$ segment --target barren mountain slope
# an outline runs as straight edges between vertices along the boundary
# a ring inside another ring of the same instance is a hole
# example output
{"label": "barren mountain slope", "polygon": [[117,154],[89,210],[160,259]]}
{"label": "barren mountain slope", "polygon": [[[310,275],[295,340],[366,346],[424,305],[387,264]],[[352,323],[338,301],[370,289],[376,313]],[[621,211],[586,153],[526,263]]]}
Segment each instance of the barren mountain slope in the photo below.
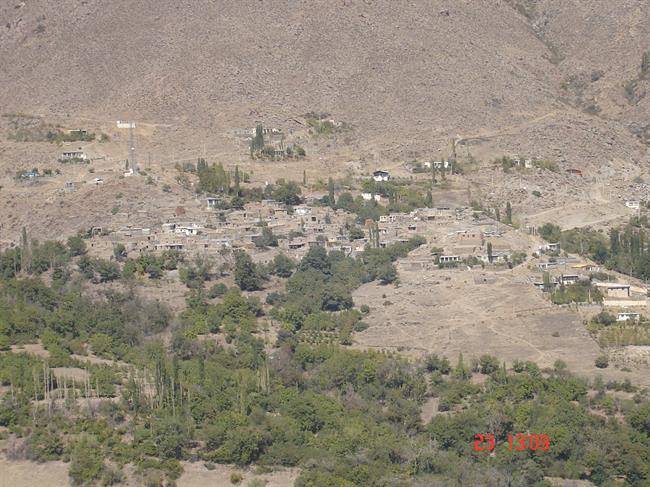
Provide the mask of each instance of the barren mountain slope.
{"label": "barren mountain slope", "polygon": [[[628,130],[627,116],[640,122],[649,113],[647,98],[632,106],[624,100],[622,83],[638,74],[643,51],[649,48],[647,2],[619,0],[604,6],[602,1],[514,0],[507,2],[481,0],[393,2],[348,0],[189,2],[158,0],[100,2],[63,0],[55,2],[38,0],[0,6],[0,87],[0,103],[4,111],[20,111],[62,118],[84,116],[106,121],[124,117],[156,123],[169,123],[182,129],[168,134],[170,144],[193,138],[197,141],[258,120],[279,124],[312,110],[326,111],[354,125],[361,145],[391,157],[414,153],[431,154],[448,145],[449,136],[476,136],[489,131],[497,138],[496,151],[517,150],[544,157],[548,140],[553,146],[592,147],[591,133],[576,131],[574,140],[566,141],[560,120],[580,124],[614,136],[614,146],[597,141],[595,158],[576,155],[575,164],[608,161],[622,148],[633,161],[642,158],[644,147]],[[583,89],[586,98],[596,97],[602,113],[586,113],[561,86],[572,74],[602,70],[602,78]],[[526,121],[539,119],[534,128],[547,139],[528,141]],[[533,3],[535,9],[516,8],[516,2]],[[499,133],[519,132],[501,143]],[[647,81],[638,82],[641,93]]]}

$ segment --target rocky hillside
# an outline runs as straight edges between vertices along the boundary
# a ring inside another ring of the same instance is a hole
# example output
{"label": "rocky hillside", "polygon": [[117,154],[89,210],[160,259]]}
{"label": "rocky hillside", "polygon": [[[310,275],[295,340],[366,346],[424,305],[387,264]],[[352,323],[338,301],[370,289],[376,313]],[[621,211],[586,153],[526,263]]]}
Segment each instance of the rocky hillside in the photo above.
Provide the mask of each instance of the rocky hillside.
{"label": "rocky hillside", "polygon": [[430,156],[446,151],[451,137],[468,138],[468,144],[492,153],[519,153],[552,158],[570,165],[603,164],[617,159],[637,163],[645,159],[644,137],[649,140],[650,72],[642,73],[643,52],[650,51],[650,3],[638,0],[505,0],[422,0],[400,3],[387,0],[307,0],[291,2],[276,0],[245,0],[230,2],[149,0],[101,2],[97,0],[31,0],[0,5],[0,104],[4,111],[18,111],[62,118],[83,116],[103,122],[124,117],[175,127],[164,135],[173,143],[193,137],[198,141],[259,120],[286,126],[308,111],[324,111],[355,126],[356,146],[383,157]]}

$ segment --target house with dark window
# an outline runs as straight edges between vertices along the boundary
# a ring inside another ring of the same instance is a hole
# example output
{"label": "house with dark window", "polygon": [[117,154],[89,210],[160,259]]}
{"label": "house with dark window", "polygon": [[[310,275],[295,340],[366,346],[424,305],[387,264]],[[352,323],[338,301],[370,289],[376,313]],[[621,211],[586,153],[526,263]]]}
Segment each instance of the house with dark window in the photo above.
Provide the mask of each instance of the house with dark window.
{"label": "house with dark window", "polygon": [[390,179],[390,175],[387,171],[379,170],[374,172],[373,173],[373,180],[377,182],[389,181]]}

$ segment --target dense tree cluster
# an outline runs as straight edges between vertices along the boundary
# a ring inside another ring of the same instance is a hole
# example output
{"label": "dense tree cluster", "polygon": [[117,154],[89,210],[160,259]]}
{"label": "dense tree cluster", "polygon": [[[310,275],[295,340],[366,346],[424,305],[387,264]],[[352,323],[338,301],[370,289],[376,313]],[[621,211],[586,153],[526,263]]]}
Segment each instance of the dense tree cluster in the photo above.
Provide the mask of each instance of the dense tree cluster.
{"label": "dense tree cluster", "polygon": [[635,217],[624,227],[611,229],[608,234],[588,228],[562,231],[557,225],[548,223],[539,228],[539,233],[546,241],[560,242],[561,248],[567,252],[585,255],[610,269],[643,279],[650,279],[650,237],[648,230],[647,217]]}
{"label": "dense tree cluster", "polygon": [[[628,382],[604,384],[600,378],[590,383],[570,375],[562,362],[544,371],[532,362],[515,361],[510,369],[495,356],[457,357],[453,366],[447,358],[431,354],[418,361],[393,354],[352,350],[340,345],[350,343],[353,331],[363,329],[368,306],[355,309],[351,293],[357,286],[375,279],[390,283],[396,276],[394,262],[424,242],[420,237],[385,248],[368,248],[356,259],[315,246],[298,263],[279,253],[269,265],[256,264],[242,251],[235,256],[234,279],[240,289],[217,282],[206,291],[213,269],[208,261],[183,261],[177,254],[147,255],[131,260],[122,257],[122,266],[133,268],[133,275],[175,265],[187,287],[187,307],[175,316],[161,302],[139,299],[132,292],[96,291],[100,286],[78,279],[87,257],[78,241],[52,247],[57,258],[47,266],[69,276],[46,284],[39,276],[33,253],[13,248],[0,255],[3,270],[0,285],[0,419],[14,453],[37,461],[68,460],[71,479],[78,485],[112,485],[124,478],[125,464],[132,464],[141,485],[171,484],[182,474],[182,460],[224,464],[297,467],[301,472],[296,484],[302,487],[392,485],[487,485],[502,485],[547,487],[545,476],[588,480],[598,485],[646,485],[650,477],[650,408],[646,394]],[[550,451],[509,452],[504,446],[508,432],[544,433],[552,439]],[[267,297],[268,307],[246,291],[261,288],[268,272],[286,281],[285,289]],[[498,446],[493,456],[478,454],[471,449],[475,433],[494,432]],[[39,339],[48,357],[10,352],[9,346]],[[64,378],[51,371],[54,366],[78,367],[88,378]],[[120,362],[90,365],[80,359],[89,352]],[[268,332],[269,320],[281,324],[277,338]],[[612,325],[612,318],[605,315],[596,318],[604,326]],[[626,400],[611,394],[611,390],[627,391]],[[437,411],[423,420],[423,406]],[[94,260],[89,259],[94,273],[102,275]],[[472,381],[473,374],[483,374],[482,380]]]}

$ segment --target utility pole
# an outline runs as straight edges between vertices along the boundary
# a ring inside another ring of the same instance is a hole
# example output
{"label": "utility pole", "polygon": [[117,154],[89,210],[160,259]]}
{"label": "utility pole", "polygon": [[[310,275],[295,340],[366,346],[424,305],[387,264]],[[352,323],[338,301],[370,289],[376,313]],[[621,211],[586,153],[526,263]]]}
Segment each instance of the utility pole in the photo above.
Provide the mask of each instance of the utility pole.
{"label": "utility pole", "polygon": [[129,131],[127,145],[127,167],[132,169],[134,173],[138,173],[138,168],[136,156],[135,139],[135,122],[131,121],[127,122],[123,121],[117,121],[117,129],[128,129]]}
{"label": "utility pole", "polygon": [[135,136],[134,132],[135,128],[135,123],[131,122],[129,125],[129,131],[128,150],[129,166],[133,169],[134,173],[138,173],[138,167],[136,157],[135,140]]}

